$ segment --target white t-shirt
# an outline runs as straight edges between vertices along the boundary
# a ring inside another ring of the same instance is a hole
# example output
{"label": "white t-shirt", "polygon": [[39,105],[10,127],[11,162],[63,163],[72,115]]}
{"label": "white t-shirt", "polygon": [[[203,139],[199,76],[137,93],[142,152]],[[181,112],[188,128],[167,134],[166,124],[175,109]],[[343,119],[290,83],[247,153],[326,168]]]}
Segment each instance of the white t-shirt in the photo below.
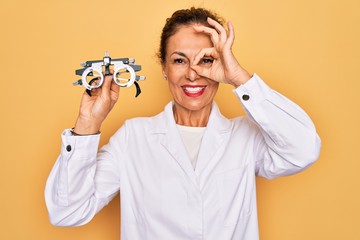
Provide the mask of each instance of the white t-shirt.
{"label": "white t-shirt", "polygon": [[195,169],[198,156],[201,143],[203,135],[205,131],[206,127],[192,127],[180,125],[177,125],[178,128],[186,149],[189,157],[191,161],[193,168]]}

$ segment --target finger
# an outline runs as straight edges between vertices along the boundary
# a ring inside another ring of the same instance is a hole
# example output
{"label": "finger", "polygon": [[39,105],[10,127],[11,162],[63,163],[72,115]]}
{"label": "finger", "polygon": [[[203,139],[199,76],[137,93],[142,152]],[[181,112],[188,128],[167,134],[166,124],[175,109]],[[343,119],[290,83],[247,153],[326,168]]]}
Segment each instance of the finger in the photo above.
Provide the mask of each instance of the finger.
{"label": "finger", "polygon": [[216,45],[219,41],[219,34],[215,29],[203,26],[204,25],[197,25],[193,27],[196,32],[208,34],[210,37],[213,44]]}
{"label": "finger", "polygon": [[106,99],[110,99],[110,92],[112,81],[112,77],[113,79],[112,75],[108,75],[104,77],[104,81],[102,86],[101,89],[101,94],[102,98]]}
{"label": "finger", "polygon": [[119,96],[120,88],[113,80],[111,84],[110,94],[111,100],[115,102],[117,101]]}
{"label": "finger", "polygon": [[214,48],[204,48],[199,51],[199,52],[195,57],[193,62],[192,65],[198,65],[203,58],[206,57],[211,57],[215,59],[217,58],[217,55]]}
{"label": "finger", "polygon": [[84,93],[84,97],[86,98],[90,98],[97,95],[100,89],[97,87],[96,87],[98,84],[99,79],[98,78],[95,78],[91,79],[88,83],[89,87],[90,86],[94,88],[88,89],[86,89]]}
{"label": "finger", "polygon": [[228,25],[229,32],[228,33],[228,37],[225,44],[227,47],[231,48],[235,39],[235,33],[234,28],[231,22],[229,20]]}
{"label": "finger", "polygon": [[209,17],[208,18],[207,20],[209,24],[215,28],[218,33],[220,37],[220,41],[225,42],[227,38],[227,33],[224,27],[219,23],[213,19]]}
{"label": "finger", "polygon": [[120,86],[119,86],[113,81],[112,81],[110,90],[112,90],[110,91],[118,94],[120,90]]}
{"label": "finger", "polygon": [[113,76],[111,75],[107,75],[105,76],[104,77],[103,88],[108,89],[110,89]]}
{"label": "finger", "polygon": [[198,75],[204,77],[209,78],[210,76],[211,71],[210,68],[205,68],[198,65],[194,65],[190,66]]}

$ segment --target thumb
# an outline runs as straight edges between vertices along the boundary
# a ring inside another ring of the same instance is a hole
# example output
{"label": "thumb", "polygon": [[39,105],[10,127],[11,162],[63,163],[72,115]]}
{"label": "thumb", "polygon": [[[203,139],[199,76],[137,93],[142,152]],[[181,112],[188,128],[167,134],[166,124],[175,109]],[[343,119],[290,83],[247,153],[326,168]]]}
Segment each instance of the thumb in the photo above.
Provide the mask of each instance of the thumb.
{"label": "thumb", "polygon": [[208,68],[204,68],[198,65],[192,65],[191,68],[192,69],[200,76],[204,77],[209,78],[210,74],[210,69]]}

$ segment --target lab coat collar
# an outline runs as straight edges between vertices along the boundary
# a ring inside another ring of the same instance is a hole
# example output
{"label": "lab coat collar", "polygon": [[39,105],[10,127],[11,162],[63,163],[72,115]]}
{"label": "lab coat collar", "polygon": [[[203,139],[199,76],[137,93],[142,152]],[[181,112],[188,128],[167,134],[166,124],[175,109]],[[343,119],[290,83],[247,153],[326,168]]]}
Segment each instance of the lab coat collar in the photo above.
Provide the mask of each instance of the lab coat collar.
{"label": "lab coat collar", "polygon": [[163,134],[164,136],[161,143],[176,161],[179,165],[198,187],[200,188],[198,178],[202,173],[209,166],[211,162],[215,161],[214,156],[220,157],[222,154],[216,154],[220,146],[228,141],[232,126],[232,122],[224,117],[221,114],[215,102],[213,102],[212,108],[207,126],[203,137],[195,170],[193,168],[180,135],[173,116],[173,102],[171,102],[165,106],[164,112],[163,112],[155,117],[157,120],[152,131],[153,134]]}
{"label": "lab coat collar", "polygon": [[[154,133],[168,133],[170,128],[175,127],[176,127],[176,124],[173,115],[173,102],[169,102],[165,107],[163,112],[156,116],[155,117],[156,119],[160,121],[155,121],[155,123],[154,127],[151,132]],[[216,129],[220,132],[226,132],[231,130],[232,125],[231,121],[223,116],[222,115],[216,103],[214,102],[213,102],[211,111],[207,127],[207,129],[211,128],[215,128]]]}

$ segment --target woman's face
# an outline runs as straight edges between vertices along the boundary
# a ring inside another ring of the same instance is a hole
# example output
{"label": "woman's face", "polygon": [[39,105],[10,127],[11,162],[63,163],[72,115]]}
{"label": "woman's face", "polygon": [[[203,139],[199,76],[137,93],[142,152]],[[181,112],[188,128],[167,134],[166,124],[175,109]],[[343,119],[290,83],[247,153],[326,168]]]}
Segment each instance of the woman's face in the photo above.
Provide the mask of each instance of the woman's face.
{"label": "woman's face", "polygon": [[[217,91],[219,83],[198,75],[197,73],[190,68],[196,55],[201,49],[213,47],[213,45],[209,36],[203,33],[197,33],[193,28],[194,24],[189,26],[181,26],[176,33],[169,38],[166,49],[167,51],[166,60],[162,67],[163,67],[163,73],[168,80],[169,88],[174,100],[176,108],[184,108],[185,110],[196,111],[209,107],[211,108],[212,101]],[[203,58],[199,64],[204,67],[210,67],[213,61],[211,58]]]}

